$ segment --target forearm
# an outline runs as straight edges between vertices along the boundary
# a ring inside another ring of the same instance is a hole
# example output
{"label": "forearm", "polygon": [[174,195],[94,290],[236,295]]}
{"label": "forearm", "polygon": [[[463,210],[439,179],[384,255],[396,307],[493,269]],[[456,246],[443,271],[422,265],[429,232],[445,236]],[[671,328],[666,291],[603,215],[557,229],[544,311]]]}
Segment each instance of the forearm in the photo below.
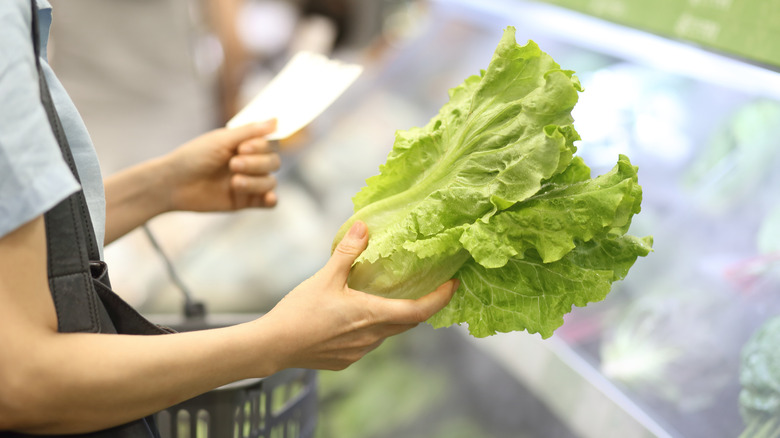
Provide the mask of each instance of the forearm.
{"label": "forearm", "polygon": [[[17,347],[25,359],[14,381],[25,384],[13,392],[18,407],[16,429],[29,433],[78,433],[106,428],[148,415],[224,384],[249,377],[261,377],[276,372],[274,340],[255,327],[257,322],[228,328],[171,335],[144,336],[48,333]],[[254,353],[262,351],[262,358]]]}
{"label": "forearm", "polygon": [[135,166],[111,176],[105,180],[106,212],[106,232],[105,241],[106,245],[121,237],[157,215],[171,210],[171,195],[168,189],[169,166],[165,164],[164,159],[155,159]]}

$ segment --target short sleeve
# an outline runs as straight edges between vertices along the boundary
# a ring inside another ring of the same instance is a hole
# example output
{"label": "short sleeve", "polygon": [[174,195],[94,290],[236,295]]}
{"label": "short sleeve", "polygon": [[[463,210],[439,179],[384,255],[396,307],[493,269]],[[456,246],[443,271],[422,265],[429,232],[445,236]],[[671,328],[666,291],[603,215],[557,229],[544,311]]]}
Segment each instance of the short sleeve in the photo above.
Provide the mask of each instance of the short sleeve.
{"label": "short sleeve", "polygon": [[1,0],[0,5],[0,237],[47,211],[59,202],[79,189],[79,185],[64,161],[40,100],[40,93],[31,37],[31,19],[29,3],[24,0]]}

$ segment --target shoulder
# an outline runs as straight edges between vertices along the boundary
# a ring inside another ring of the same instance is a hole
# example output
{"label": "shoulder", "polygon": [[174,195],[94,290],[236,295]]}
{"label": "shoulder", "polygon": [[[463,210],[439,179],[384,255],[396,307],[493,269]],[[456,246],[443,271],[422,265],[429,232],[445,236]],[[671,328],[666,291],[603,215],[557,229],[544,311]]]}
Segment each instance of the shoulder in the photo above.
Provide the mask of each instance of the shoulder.
{"label": "shoulder", "polygon": [[[32,9],[30,0],[2,0],[0,3],[0,39],[12,37],[16,38],[20,35],[25,36],[29,36],[32,28]],[[43,11],[50,10],[51,6],[47,0],[34,0],[38,11]]]}
{"label": "shoulder", "polygon": [[21,46],[32,49],[31,34],[32,27],[31,22],[32,17],[30,4],[28,0],[2,0],[0,3],[0,68],[5,64],[13,60],[17,56],[10,56],[16,54]]}
{"label": "shoulder", "polygon": [[78,184],[65,163],[49,126],[48,119],[40,102],[40,93],[31,36],[31,8],[28,0],[0,0],[0,236],[4,235],[49,209],[69,194],[78,189]]}
{"label": "shoulder", "polygon": [[3,0],[0,4],[0,20],[16,20],[29,21],[31,18],[31,8],[29,0]]}

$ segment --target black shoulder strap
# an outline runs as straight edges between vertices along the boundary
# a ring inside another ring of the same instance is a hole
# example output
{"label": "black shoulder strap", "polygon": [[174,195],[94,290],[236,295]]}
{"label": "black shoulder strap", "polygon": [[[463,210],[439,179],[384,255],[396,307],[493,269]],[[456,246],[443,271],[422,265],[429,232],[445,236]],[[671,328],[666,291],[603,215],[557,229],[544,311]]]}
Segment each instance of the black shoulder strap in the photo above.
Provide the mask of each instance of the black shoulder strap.
{"label": "black shoulder strap", "polygon": [[[101,328],[98,315],[97,298],[90,271],[90,261],[99,261],[99,252],[85,197],[83,190],[80,190],[58,204],[44,215],[47,239],[49,284],[57,312],[59,332],[99,332]],[[53,132],[59,144],[63,156],[75,178],[79,180],[78,172],[63,128],[55,108],[40,62],[40,37],[38,21],[38,9],[35,0],[30,0],[32,15],[32,36],[40,86],[41,100],[45,109]]]}
{"label": "black shoulder strap", "polygon": [[[157,334],[165,332],[147,321],[103,285],[108,281],[105,275],[100,280],[93,282],[91,268],[99,259],[99,253],[83,190],[79,190],[58,204],[44,215],[47,241],[49,286],[53,297],[58,319],[58,331],[64,332],[105,332],[116,333],[109,314],[99,297],[94,283],[99,283],[105,296],[115,301],[114,308],[124,315],[133,317],[129,323],[135,329],[141,327],[147,331],[138,330],[134,333]],[[46,110],[51,127],[58,142],[63,156],[78,181],[79,177],[64,131],[57,114],[40,63],[40,40],[36,0],[30,0],[32,16],[32,36],[41,92],[41,100]],[[154,419],[150,416],[108,430],[90,433],[89,437],[131,437],[160,438]],[[101,320],[106,321],[105,327],[101,326]]]}

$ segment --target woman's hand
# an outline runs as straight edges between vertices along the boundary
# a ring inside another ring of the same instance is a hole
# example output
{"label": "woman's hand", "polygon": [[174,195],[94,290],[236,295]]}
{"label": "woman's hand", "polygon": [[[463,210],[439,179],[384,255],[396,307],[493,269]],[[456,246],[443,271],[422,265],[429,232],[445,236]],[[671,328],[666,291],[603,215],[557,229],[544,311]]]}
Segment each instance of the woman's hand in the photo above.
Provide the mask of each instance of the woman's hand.
{"label": "woman's hand", "polygon": [[268,122],[248,125],[233,129],[216,129],[192,140],[165,156],[139,164],[109,177],[104,181],[106,200],[106,224],[105,245],[110,243],[157,215],[174,210],[201,211],[226,211],[254,207],[273,207],[278,200],[274,191],[276,180],[272,173],[280,168],[280,158],[265,137],[276,129],[274,120]]}
{"label": "woman's hand", "polygon": [[409,330],[430,317],[448,304],[458,286],[457,280],[448,281],[429,294],[417,300],[389,299],[350,289],[346,284],[351,266],[368,243],[368,232],[364,222],[356,222],[338,245],[325,267],[292,291],[267,314],[255,322],[273,327],[277,341],[275,351],[263,353],[264,357],[273,357],[281,361],[275,366],[279,369],[292,367],[337,370],[343,369],[380,345],[385,338]]}
{"label": "woman's hand", "polygon": [[225,128],[214,130],[192,140],[162,158],[165,165],[170,194],[170,210],[203,211],[226,211],[254,207],[272,207],[278,202],[274,191],[276,180],[272,173],[280,168],[280,157],[265,136],[275,131],[275,120],[262,123],[253,124],[231,129]]}

